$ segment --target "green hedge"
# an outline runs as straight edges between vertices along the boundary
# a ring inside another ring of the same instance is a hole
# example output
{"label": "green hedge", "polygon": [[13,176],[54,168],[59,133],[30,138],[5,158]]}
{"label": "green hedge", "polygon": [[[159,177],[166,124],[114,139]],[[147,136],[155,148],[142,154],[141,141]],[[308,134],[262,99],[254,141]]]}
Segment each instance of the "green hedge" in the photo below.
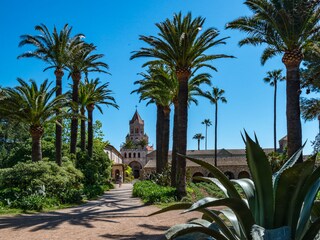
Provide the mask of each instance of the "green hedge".
{"label": "green hedge", "polygon": [[174,202],[176,199],[176,192],[175,188],[170,187],[166,187],[158,185],[155,183],[151,181],[139,181],[134,184],[133,189],[133,196],[136,197],[140,197],[144,202],[149,204],[158,203],[163,203]]}
{"label": "green hedge", "polygon": [[0,202],[11,207],[15,207],[27,210],[42,210],[43,207],[47,206],[56,205],[62,203],[77,203],[82,200],[83,188],[82,182],[83,176],[82,172],[76,169],[70,161],[66,163],[61,167],[52,162],[40,161],[42,162],[33,162],[19,163],[12,167],[13,168],[0,169]]}

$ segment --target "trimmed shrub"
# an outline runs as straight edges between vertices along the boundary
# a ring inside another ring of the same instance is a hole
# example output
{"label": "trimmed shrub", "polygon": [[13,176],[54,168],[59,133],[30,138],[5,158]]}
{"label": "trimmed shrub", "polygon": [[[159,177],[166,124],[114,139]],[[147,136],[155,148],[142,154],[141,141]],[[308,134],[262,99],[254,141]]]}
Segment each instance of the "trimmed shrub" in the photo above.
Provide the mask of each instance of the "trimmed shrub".
{"label": "trimmed shrub", "polygon": [[[42,162],[27,162],[25,163],[21,162],[10,168],[4,169],[0,169],[0,201],[6,203],[12,203],[16,201],[23,203],[22,208],[33,208],[37,210],[41,208],[37,204],[43,197],[48,198],[55,198],[62,203],[71,203],[78,202],[81,195],[83,174],[73,166],[72,162],[67,162],[61,167],[52,162],[40,161]],[[27,204],[31,202],[31,206]]]}
{"label": "trimmed shrub", "polygon": [[145,181],[139,181],[134,184],[133,189],[133,196],[136,197],[140,197],[144,202],[149,204],[158,203],[165,203],[172,202],[176,201],[176,192],[175,188],[169,187],[161,186],[151,181],[147,180]]}

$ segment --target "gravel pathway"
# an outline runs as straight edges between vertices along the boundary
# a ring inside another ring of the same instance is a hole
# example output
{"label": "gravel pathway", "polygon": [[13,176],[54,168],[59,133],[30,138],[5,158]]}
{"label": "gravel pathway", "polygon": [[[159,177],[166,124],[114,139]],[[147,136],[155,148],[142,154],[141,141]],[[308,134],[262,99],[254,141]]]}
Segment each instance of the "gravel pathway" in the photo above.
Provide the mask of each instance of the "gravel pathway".
{"label": "gravel pathway", "polygon": [[179,211],[174,211],[150,217],[148,217],[149,214],[158,210],[156,206],[145,206],[138,198],[132,198],[132,184],[123,184],[121,188],[114,189],[106,193],[101,199],[89,202],[80,206],[47,213],[33,214],[32,215],[26,214],[14,216],[0,216],[0,240],[7,240],[76,240],[114,239],[125,240],[129,240],[133,239],[142,240],[157,240],[164,239],[163,234],[169,227],[175,224],[187,222],[189,219],[201,217],[198,213],[179,214]]}

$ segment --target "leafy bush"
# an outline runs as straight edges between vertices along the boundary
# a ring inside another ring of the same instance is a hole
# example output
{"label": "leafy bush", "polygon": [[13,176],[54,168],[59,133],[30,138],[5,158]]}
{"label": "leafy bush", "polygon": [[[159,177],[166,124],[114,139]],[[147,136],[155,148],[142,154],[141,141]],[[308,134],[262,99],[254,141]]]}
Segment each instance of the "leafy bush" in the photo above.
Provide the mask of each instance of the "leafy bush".
{"label": "leafy bush", "polygon": [[104,194],[104,192],[113,188],[113,184],[109,183],[108,184],[102,185],[86,185],[84,188],[83,192],[89,200],[90,199],[91,199]]}
{"label": "leafy bush", "polygon": [[151,173],[148,177],[148,179],[151,180],[157,184],[161,186],[170,186],[171,182],[171,166],[166,166],[161,173],[155,173],[157,172]]}
{"label": "leafy bush", "polygon": [[103,185],[107,183],[110,179],[111,175],[111,162],[107,155],[103,150],[103,149],[99,147],[94,149],[93,156],[91,159],[86,152],[80,152],[77,154],[76,163],[76,167],[82,171],[84,175],[84,184],[87,185]]}
{"label": "leafy bush", "polygon": [[176,192],[175,188],[161,186],[151,181],[146,180],[144,181],[139,181],[134,184],[133,189],[133,196],[135,197],[139,197],[146,203],[152,204],[155,203],[165,203],[172,202],[176,201]]}
{"label": "leafy bush", "polygon": [[37,204],[42,197],[49,198],[56,198],[62,203],[70,203],[79,202],[79,198],[82,187],[81,182],[83,178],[83,174],[74,167],[72,163],[68,162],[61,167],[52,162],[40,161],[42,162],[27,162],[25,163],[21,162],[17,164],[12,168],[0,169],[0,202],[8,203],[12,203],[16,202],[16,206],[22,204],[22,208],[33,208],[36,210],[41,207]]}
{"label": "leafy bush", "polygon": [[125,172],[125,177],[124,182],[128,183],[133,181],[134,179],[133,171],[131,167],[130,166],[125,164],[124,166]]}

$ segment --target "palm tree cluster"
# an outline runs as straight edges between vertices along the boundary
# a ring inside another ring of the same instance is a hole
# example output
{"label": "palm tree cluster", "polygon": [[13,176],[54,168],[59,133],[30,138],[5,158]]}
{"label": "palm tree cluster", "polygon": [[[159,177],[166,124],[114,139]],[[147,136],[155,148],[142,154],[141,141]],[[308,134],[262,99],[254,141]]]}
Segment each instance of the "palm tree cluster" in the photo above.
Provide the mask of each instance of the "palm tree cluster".
{"label": "palm tree cluster", "polygon": [[[238,43],[240,46],[247,45],[251,45],[255,46],[262,45],[266,46],[261,57],[261,63],[265,64],[268,60],[277,55],[282,55],[282,61],[286,69],[286,108],[287,120],[288,156],[291,156],[302,147],[302,135],[300,115],[300,95],[301,91],[300,70],[299,68],[301,63],[305,58],[306,52],[315,50],[315,45],[319,40],[319,21],[320,17],[319,0],[257,0],[247,0],[243,3],[252,11],[253,15],[249,17],[241,17],[227,24],[227,28],[232,29],[237,29],[249,35]],[[303,161],[301,156],[299,162]]]}
{"label": "palm tree cluster", "polygon": [[155,24],[159,31],[158,36],[140,36],[140,40],[144,41],[149,47],[143,47],[138,51],[133,52],[131,59],[143,57],[153,58],[142,66],[151,68],[155,65],[165,65],[177,81],[176,94],[172,100],[175,110],[172,157],[172,185],[177,188],[178,195],[179,199],[186,195],[186,159],[181,155],[186,155],[188,115],[188,105],[190,101],[190,96],[192,92],[199,91],[199,85],[194,85],[194,88],[190,86],[192,76],[197,79],[195,75],[196,71],[205,67],[216,71],[216,68],[211,64],[211,60],[222,58],[228,58],[232,57],[224,54],[206,54],[207,50],[225,43],[226,38],[219,38],[219,33],[216,29],[212,28],[202,31],[202,29],[205,19],[201,17],[193,18],[190,12],[185,17],[180,13],[174,15],[173,19],[167,19],[163,22]]}
{"label": "palm tree cluster", "polygon": [[[43,134],[45,124],[54,120],[56,123],[56,140],[55,144],[56,150],[56,163],[61,166],[62,162],[62,117],[71,117],[71,124],[70,153],[75,154],[78,140],[77,134],[79,118],[81,118],[81,150],[85,151],[85,108],[88,112],[88,154],[92,157],[93,141],[93,118],[92,114],[95,107],[102,113],[101,104],[118,108],[114,98],[112,96],[112,91],[108,89],[108,83],[101,84],[100,79],[90,80],[87,79],[89,72],[98,72],[107,73],[108,65],[102,61],[104,54],[96,54],[96,45],[88,43],[84,41],[85,36],[82,34],[71,35],[72,28],[67,24],[59,31],[54,27],[52,34],[45,24],[35,26],[35,30],[39,32],[39,35],[22,35],[19,46],[31,45],[34,49],[18,56],[18,58],[33,58],[40,59],[48,65],[43,71],[53,68],[56,79],[56,87],[51,89],[50,88],[47,80],[43,82],[39,88],[33,79],[30,86],[22,79],[18,79],[21,86],[14,88],[8,88],[4,89],[4,97],[1,103],[1,112],[7,117],[26,123],[29,127],[33,142],[32,151],[32,159],[35,161],[41,160],[41,138]],[[72,77],[72,91],[62,95],[62,79],[64,75],[64,71],[68,72],[68,78]],[[81,82],[82,75],[86,75],[86,80]],[[79,113],[79,105],[81,109],[81,116]],[[66,109],[72,109],[67,114]],[[56,97],[52,98],[55,92]]]}

